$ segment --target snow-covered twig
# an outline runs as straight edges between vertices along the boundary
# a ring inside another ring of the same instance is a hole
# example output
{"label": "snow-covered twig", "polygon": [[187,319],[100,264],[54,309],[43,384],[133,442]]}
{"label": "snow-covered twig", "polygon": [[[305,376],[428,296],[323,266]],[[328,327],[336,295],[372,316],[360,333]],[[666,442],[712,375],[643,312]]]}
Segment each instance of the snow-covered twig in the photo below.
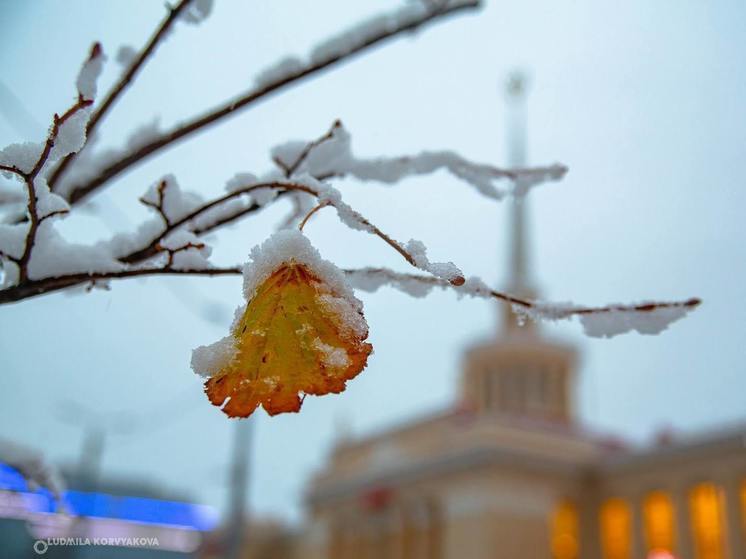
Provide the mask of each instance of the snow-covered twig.
{"label": "snow-covered twig", "polygon": [[324,42],[313,51],[308,62],[297,65],[262,82],[255,88],[226,102],[210,111],[185,122],[170,132],[160,135],[105,167],[95,176],[79,184],[74,184],[68,190],[67,200],[72,204],[77,203],[106,184],[113,178],[135,164],[168,146],[251,105],[273,93],[355,56],[391,38],[415,31],[428,24],[453,15],[479,7],[481,0],[450,0],[434,9],[412,4],[386,16],[378,17]]}
{"label": "snow-covered twig", "polygon": [[335,134],[343,127],[341,122],[338,118],[326,133],[315,140],[307,143],[299,152],[292,163],[286,163],[277,155],[273,156],[273,160],[283,171],[287,179],[291,178],[316,148],[325,142],[335,139]]}
{"label": "snow-covered twig", "polygon": [[[147,43],[128,67],[121,77],[112,87],[102,102],[91,116],[86,129],[87,136],[91,136],[97,125],[133,81],[137,73],[154,52],[156,48],[167,35],[171,27],[183,11],[193,0],[181,0],[175,7],[167,7],[168,13]],[[50,176],[48,182],[50,188],[53,192],[57,181],[76,157],[77,153],[71,153],[61,160],[59,164]]]}
{"label": "snow-covered twig", "polygon": [[[608,337],[634,329],[644,333],[657,333],[674,320],[678,319],[701,304],[701,300],[696,298],[670,302],[650,302],[626,305],[618,304],[594,307],[534,301],[491,289],[480,278],[470,277],[460,286],[431,275],[401,273],[385,268],[343,269],[350,284],[357,289],[373,292],[386,285],[390,286],[415,297],[425,297],[433,288],[454,289],[459,295],[498,300],[510,304],[518,315],[535,320],[558,320],[579,317],[587,334],[599,337]],[[31,281],[0,291],[0,304],[12,302],[42,294],[50,293],[80,285],[137,277],[170,275],[189,276],[219,276],[242,275],[243,266],[175,269],[168,266],[159,266],[90,274],[74,274]]]}
{"label": "snow-covered twig", "polygon": [[355,270],[346,270],[348,280],[353,287],[371,292],[375,291],[384,285],[388,285],[416,297],[424,297],[435,287],[455,289],[461,295],[499,300],[511,305],[513,310],[520,319],[556,321],[578,317],[587,335],[594,337],[610,337],[630,331],[635,330],[643,334],[657,334],[701,304],[701,300],[697,298],[670,302],[648,302],[633,304],[616,304],[593,307],[576,305],[571,303],[552,303],[532,300],[518,297],[492,289],[479,278],[469,277],[461,286],[455,286],[437,277],[401,273],[385,268],[366,268]]}
{"label": "snow-covered twig", "polygon": [[[457,178],[473,186],[480,194],[495,200],[500,200],[509,195],[522,196],[532,187],[548,181],[560,181],[568,171],[566,166],[559,164],[536,167],[505,169],[486,164],[473,162],[452,151],[425,151],[411,156],[367,158],[356,157],[352,152],[350,134],[337,119],[325,135],[311,142],[293,141],[277,146],[272,151],[272,159],[281,170],[286,178],[308,174],[319,180],[350,176],[365,181],[375,181],[387,184],[394,184],[409,176],[430,174],[444,169]],[[511,183],[510,188],[499,188],[494,182],[508,179]]]}
{"label": "snow-covered twig", "polygon": [[55,114],[48,136],[37,156],[37,146],[33,144],[16,144],[8,147],[0,153],[0,160],[8,162],[0,164],[0,170],[11,173],[22,179],[26,187],[28,224],[21,254],[16,256],[4,251],[3,256],[17,266],[19,283],[27,280],[29,263],[35,246],[39,227],[46,219],[66,213],[70,210],[63,201],[51,193],[46,183],[37,185],[37,179],[47,163],[65,156],[82,148],[86,138],[83,128],[89,115],[87,108],[92,104],[96,89],[95,82],[100,72],[103,55],[100,43],[95,43],[92,48],[88,58],[82,68],[77,82],[78,94],[76,102],[62,115]]}
{"label": "snow-covered twig", "polygon": [[29,281],[0,290],[0,304],[4,304],[16,302],[36,296],[48,294],[75,287],[89,285],[94,285],[98,282],[106,282],[110,280],[157,275],[181,275],[216,276],[241,274],[241,267],[229,267],[189,268],[179,269],[166,266],[155,266],[103,272],[68,274]]}

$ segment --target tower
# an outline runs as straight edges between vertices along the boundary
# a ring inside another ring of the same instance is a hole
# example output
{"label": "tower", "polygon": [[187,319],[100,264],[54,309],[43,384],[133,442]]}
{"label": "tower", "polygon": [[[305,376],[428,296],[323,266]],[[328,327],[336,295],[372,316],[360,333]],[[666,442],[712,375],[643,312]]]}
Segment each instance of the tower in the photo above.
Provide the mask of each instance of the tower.
{"label": "tower", "polygon": [[[521,325],[509,305],[499,302],[499,322],[494,339],[472,347],[466,352],[463,376],[463,398],[465,405],[479,413],[502,414],[569,423],[573,416],[572,402],[576,357],[573,347],[551,341],[544,337],[536,324],[530,321]],[[525,196],[513,198],[511,202],[508,236],[509,240],[506,291],[519,297],[536,298],[538,292],[531,280],[529,269],[529,249],[527,219],[527,200]],[[516,71],[510,75],[505,86],[507,106],[508,161],[509,167],[522,167],[526,165],[526,77]]]}

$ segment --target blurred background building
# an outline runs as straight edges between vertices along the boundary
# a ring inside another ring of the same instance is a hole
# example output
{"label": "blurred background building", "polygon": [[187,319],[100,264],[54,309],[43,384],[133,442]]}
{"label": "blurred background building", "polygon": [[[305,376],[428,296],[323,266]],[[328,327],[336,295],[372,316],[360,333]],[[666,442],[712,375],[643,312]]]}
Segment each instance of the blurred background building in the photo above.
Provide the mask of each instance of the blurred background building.
{"label": "blurred background building", "polygon": [[[451,408],[358,440],[339,440],[328,465],[315,476],[306,495],[310,518],[300,557],[374,559],[600,559],[746,559],[746,425],[689,438],[678,438],[664,431],[653,448],[633,449],[615,437],[598,434],[578,423],[573,400],[577,378],[577,350],[571,345],[547,338],[534,323],[518,324],[509,307],[502,305],[502,321],[494,337],[467,349],[461,374],[461,390]],[[526,215],[526,200],[516,199],[511,210],[508,293],[536,297],[529,272]],[[525,78],[516,74],[507,82],[510,122],[510,166],[525,165]]]}

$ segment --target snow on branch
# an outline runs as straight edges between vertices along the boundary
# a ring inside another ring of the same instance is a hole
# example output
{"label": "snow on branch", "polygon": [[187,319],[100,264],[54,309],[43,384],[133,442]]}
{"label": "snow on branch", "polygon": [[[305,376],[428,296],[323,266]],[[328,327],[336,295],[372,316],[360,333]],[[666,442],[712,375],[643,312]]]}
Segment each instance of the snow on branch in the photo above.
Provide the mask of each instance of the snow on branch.
{"label": "snow on branch", "polygon": [[[288,60],[260,75],[254,90],[165,134],[159,131],[157,121],[135,131],[124,151],[112,150],[100,153],[80,152],[97,123],[125,90],[178,18],[195,24],[209,15],[212,0],[183,0],[173,7],[142,51],[129,61],[127,70],[92,116],[93,99],[104,59],[100,45],[95,44],[77,79],[78,99],[64,114],[55,116],[45,143],[13,144],[0,151],[0,173],[21,181],[25,187],[26,220],[13,224],[0,224],[1,304],[71,288],[106,286],[109,280],[156,275],[189,275],[212,276],[241,274],[241,267],[215,267],[209,260],[211,250],[202,239],[205,234],[258,211],[282,197],[290,197],[294,206],[288,224],[298,223],[301,231],[321,208],[334,207],[340,221],[349,228],[379,237],[412,266],[428,274],[403,274],[379,267],[344,271],[349,282],[357,288],[372,291],[387,284],[415,296],[423,296],[435,287],[454,289],[458,294],[502,300],[524,320],[559,320],[578,317],[587,335],[607,337],[634,330],[646,335],[659,332],[700,304],[699,299],[592,307],[531,301],[493,290],[477,277],[468,277],[452,262],[432,262],[423,243],[413,239],[405,243],[394,239],[345,202],[329,181],[343,176],[393,185],[405,178],[445,170],[489,198],[499,200],[507,195],[522,196],[534,185],[563,178],[568,169],[560,164],[524,169],[504,169],[470,161],[451,151],[426,151],[407,157],[357,158],[352,152],[350,135],[338,120],[324,135],[310,142],[289,142],[272,149],[271,156],[278,168],[260,176],[240,172],[227,182],[225,194],[206,201],[196,194],[182,191],[173,175],[167,175],[149,188],[139,200],[157,214],[136,229],[91,246],[69,244],[56,230],[52,218],[69,213],[71,205],[94,191],[121,172],[164,147],[219,120],[277,90],[307,77],[389,38],[416,29],[443,16],[479,6],[478,0],[432,0],[412,3],[391,14],[370,20],[319,45],[306,60]],[[46,177],[53,184],[71,164],[71,171],[52,193]],[[2,202],[16,205],[20,198],[14,193],[2,193]],[[50,165],[62,161],[50,175]],[[507,180],[508,187],[496,184]]]}
{"label": "snow on branch", "polygon": [[[334,207],[340,221],[352,229],[378,236],[401,255],[409,264],[432,275],[403,274],[385,269],[348,270],[346,274],[354,287],[372,291],[387,283],[414,296],[424,296],[434,287],[452,287],[458,294],[503,300],[523,319],[556,320],[578,317],[587,335],[607,337],[633,330],[646,334],[659,332],[701,303],[697,298],[679,302],[656,302],[628,305],[610,305],[602,307],[585,307],[572,304],[555,304],[522,299],[491,289],[477,277],[467,278],[453,262],[430,262],[424,243],[414,240],[402,243],[390,237],[344,201],[339,191],[308,173],[328,174],[330,178],[338,175],[315,165],[320,162],[336,161],[339,170],[341,160],[349,160],[349,134],[342,134],[342,149],[331,149],[319,159],[318,152],[335,144],[344,128],[337,122],[329,132],[313,142],[273,152],[273,159],[282,170],[282,176],[271,173],[261,179],[250,173],[238,174],[226,184],[227,194],[205,202],[195,195],[182,192],[173,176],[166,176],[152,186],[141,199],[142,203],[154,209],[159,215],[159,221],[146,223],[134,237],[115,237],[107,246],[120,266],[114,269],[89,271],[27,281],[0,292],[0,304],[77,285],[115,279],[148,275],[176,274],[213,276],[239,273],[239,267],[219,268],[211,266],[208,260],[210,249],[199,239],[199,235],[233,219],[235,215],[255,211],[284,194],[309,197],[317,200],[300,224],[301,231],[312,215],[324,207]],[[164,253],[167,259],[159,266],[152,265],[151,258]]]}
{"label": "snow on branch", "polygon": [[671,302],[645,302],[633,304],[614,304],[596,307],[581,306],[571,303],[553,303],[519,298],[490,288],[478,277],[470,277],[459,286],[435,277],[401,273],[385,268],[365,268],[346,271],[348,280],[354,288],[373,293],[383,286],[387,285],[415,297],[425,297],[434,288],[453,288],[459,295],[500,300],[510,305],[520,320],[550,321],[567,320],[577,317],[587,336],[607,338],[632,331],[647,335],[659,334],[672,323],[682,318],[701,304],[701,300],[697,298]]}
{"label": "snow on branch", "polygon": [[[2,225],[0,231],[0,254],[4,261],[4,284],[26,281],[42,267],[47,265],[43,258],[32,259],[39,235],[47,239],[46,248],[54,244],[57,250],[62,249],[62,242],[50,225],[43,229],[48,219],[66,214],[69,210],[67,202],[57,195],[52,193],[43,177],[43,173],[47,165],[81,149],[86,142],[86,124],[90,116],[90,110],[96,91],[96,81],[101,71],[104,57],[100,44],[95,43],[80,71],[76,82],[78,93],[76,102],[62,115],[55,114],[47,139],[42,143],[13,144],[0,151],[0,169],[6,176],[13,176],[23,181],[26,187],[27,209],[27,221],[11,225]],[[65,258],[58,251],[52,259]]]}
{"label": "snow on branch", "polygon": [[[196,23],[202,13],[206,17],[210,12],[212,0],[181,0],[176,6],[168,8],[168,13],[166,17],[156,30],[139,54],[127,50],[121,49],[116,59],[124,59],[126,55],[122,55],[123,50],[130,53],[129,59],[126,64],[127,68],[119,80],[110,90],[103,101],[96,109],[87,124],[86,134],[91,136],[97,125],[124,92],[133,82],[139,71],[155,51],[158,45],[164,40],[175,21],[181,16],[190,23]],[[57,182],[76,156],[76,152],[72,152],[64,158],[49,177],[49,187],[54,190]]]}
{"label": "snow on branch", "polygon": [[[411,3],[389,14],[359,24],[351,29],[323,42],[313,50],[307,61],[296,64],[285,62],[272,70],[263,72],[263,77],[255,88],[228,100],[218,107],[184,122],[169,132],[160,134],[134,149],[123,154],[96,172],[66,186],[66,198],[70,203],[75,204],[104,186],[114,177],[164,148],[234,114],[241,109],[251,106],[265,97],[355,56],[394,37],[415,31],[430,23],[480,7],[480,0],[450,0],[439,2]],[[58,173],[54,178],[56,183],[59,177]]]}
{"label": "snow on branch", "polygon": [[[312,142],[292,141],[273,148],[272,159],[288,178],[306,173],[322,180],[335,177],[350,176],[366,181],[375,181],[388,184],[394,184],[409,176],[429,174],[443,169],[472,186],[480,193],[489,198],[499,200],[508,195],[522,196],[532,187],[544,182],[561,180],[567,172],[567,166],[557,164],[541,167],[510,169],[502,169],[490,165],[472,162],[451,151],[426,151],[410,156],[388,158],[384,157],[368,159],[354,157],[351,148],[351,136],[340,121],[336,121],[325,135]],[[508,179],[512,184],[510,188],[499,188],[494,182]]]}

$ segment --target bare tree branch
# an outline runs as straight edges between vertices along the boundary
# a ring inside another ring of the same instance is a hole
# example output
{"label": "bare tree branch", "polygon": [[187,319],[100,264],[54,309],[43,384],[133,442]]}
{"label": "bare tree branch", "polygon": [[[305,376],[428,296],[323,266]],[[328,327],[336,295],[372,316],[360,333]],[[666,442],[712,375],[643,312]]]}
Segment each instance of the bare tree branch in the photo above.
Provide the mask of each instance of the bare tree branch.
{"label": "bare tree branch", "polygon": [[309,211],[300,223],[298,227],[300,231],[304,231],[303,230],[306,224],[313,215],[320,210],[330,205],[329,202],[322,202],[317,205]]}
{"label": "bare tree branch", "polygon": [[299,154],[294,162],[287,167],[279,158],[275,158],[275,162],[283,168],[287,178],[291,177],[299,168],[315,148],[327,141],[333,139],[335,131],[342,127],[341,120],[337,119],[326,133],[317,139],[308,143],[304,149]]}
{"label": "bare tree branch", "polygon": [[239,97],[227,100],[224,104],[183,124],[174,130],[157,138],[103,169],[99,175],[86,182],[72,186],[69,191],[68,200],[71,204],[77,203],[106,184],[111,179],[128,169],[133,165],[178,141],[245,108],[286,87],[364,52],[385,41],[403,34],[415,31],[424,26],[446,17],[479,7],[481,0],[468,0],[463,2],[431,9],[419,17],[389,29],[382,30],[349,50],[309,64],[298,70],[248,92]]}

